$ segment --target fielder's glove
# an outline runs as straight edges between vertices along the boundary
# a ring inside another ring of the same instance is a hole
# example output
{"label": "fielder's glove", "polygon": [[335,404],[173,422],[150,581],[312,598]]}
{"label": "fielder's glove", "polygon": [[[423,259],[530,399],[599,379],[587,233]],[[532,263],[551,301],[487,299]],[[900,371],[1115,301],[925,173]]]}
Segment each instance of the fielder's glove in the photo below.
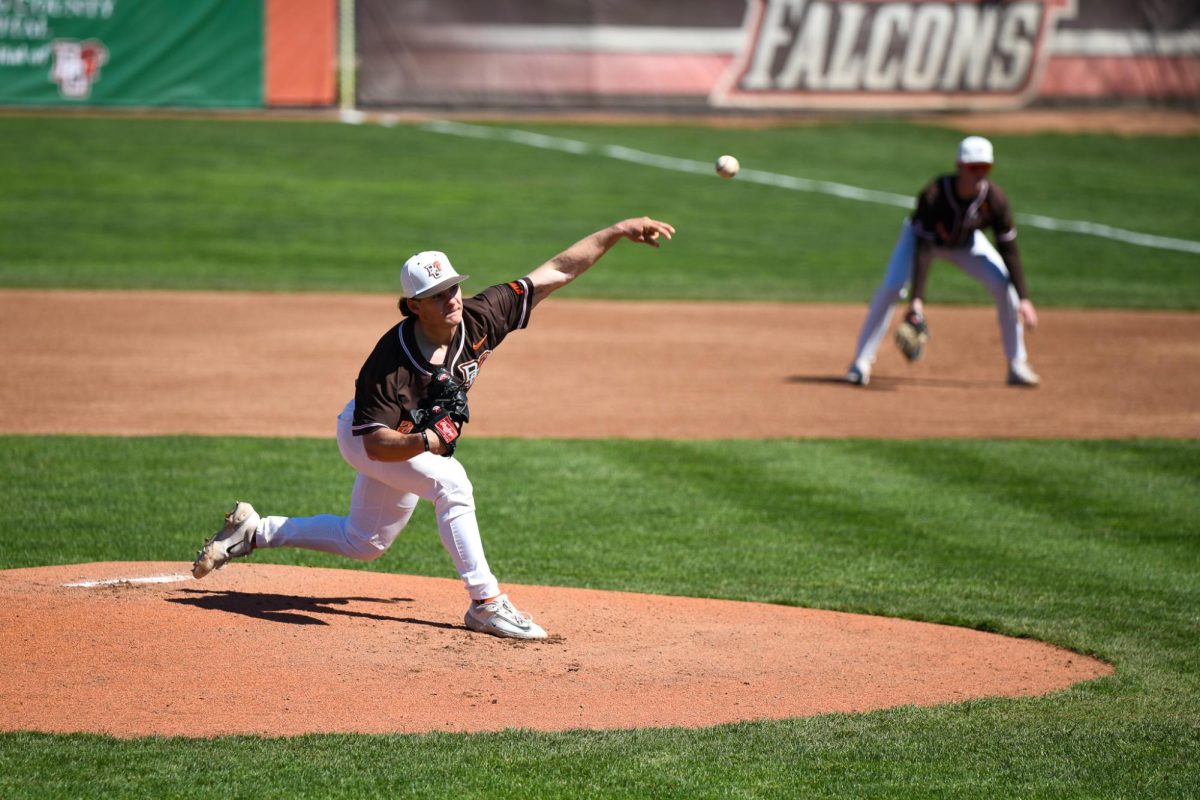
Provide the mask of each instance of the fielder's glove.
{"label": "fielder's glove", "polygon": [[435,372],[424,397],[417,408],[410,412],[414,425],[414,430],[430,429],[438,436],[445,448],[442,454],[446,457],[452,456],[456,448],[456,442],[460,435],[462,425],[469,421],[470,415],[465,388],[446,369],[440,368]]}
{"label": "fielder's glove", "polygon": [[897,346],[909,362],[913,362],[921,358],[926,343],[930,337],[929,329],[923,315],[919,312],[910,310],[905,316],[895,333],[895,341]]}

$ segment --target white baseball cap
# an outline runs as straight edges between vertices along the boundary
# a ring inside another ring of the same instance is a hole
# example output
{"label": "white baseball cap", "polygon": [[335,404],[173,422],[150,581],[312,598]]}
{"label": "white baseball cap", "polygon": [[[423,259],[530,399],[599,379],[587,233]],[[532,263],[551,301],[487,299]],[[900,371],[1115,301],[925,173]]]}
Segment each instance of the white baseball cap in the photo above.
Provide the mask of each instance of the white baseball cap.
{"label": "white baseball cap", "polygon": [[445,253],[438,251],[424,251],[411,256],[403,265],[400,276],[403,298],[421,299],[438,293],[461,283],[471,276],[458,274]]}
{"label": "white baseball cap", "polygon": [[962,140],[959,146],[958,162],[965,164],[984,163],[993,164],[993,145],[988,139],[978,136],[971,136]]}

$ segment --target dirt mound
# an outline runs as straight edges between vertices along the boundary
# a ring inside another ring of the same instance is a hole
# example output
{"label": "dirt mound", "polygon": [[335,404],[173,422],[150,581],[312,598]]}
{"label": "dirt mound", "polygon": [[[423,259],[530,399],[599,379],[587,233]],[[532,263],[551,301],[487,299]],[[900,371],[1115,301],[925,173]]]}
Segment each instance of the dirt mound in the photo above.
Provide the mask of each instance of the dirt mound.
{"label": "dirt mound", "polygon": [[485,731],[514,727],[548,730],[691,726],[960,701],[978,697],[1039,695],[1112,673],[1106,664],[1041,643],[934,624],[762,604],[535,586],[509,586],[513,599],[552,633],[548,642],[522,643],[470,633],[461,625],[466,596],[458,581],[368,572],[237,563],[197,583],[184,563],[107,563],[0,571],[0,731],[103,732],[117,736]]}

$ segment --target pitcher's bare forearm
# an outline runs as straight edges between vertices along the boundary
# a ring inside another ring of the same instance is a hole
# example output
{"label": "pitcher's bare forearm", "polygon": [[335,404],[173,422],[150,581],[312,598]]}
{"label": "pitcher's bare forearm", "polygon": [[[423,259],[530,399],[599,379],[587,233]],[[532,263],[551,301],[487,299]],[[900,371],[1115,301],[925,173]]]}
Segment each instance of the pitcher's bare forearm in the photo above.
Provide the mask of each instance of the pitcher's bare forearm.
{"label": "pitcher's bare forearm", "polygon": [[442,445],[437,436],[432,435],[426,430],[405,434],[389,428],[378,428],[363,436],[363,445],[368,457],[373,461],[396,462],[409,460],[426,451],[440,453]]}
{"label": "pitcher's bare forearm", "polygon": [[594,265],[623,238],[657,247],[661,236],[670,239],[676,230],[671,225],[645,217],[624,220],[585,237],[529,273],[528,277],[534,288],[533,301],[535,305],[550,294],[574,280]]}

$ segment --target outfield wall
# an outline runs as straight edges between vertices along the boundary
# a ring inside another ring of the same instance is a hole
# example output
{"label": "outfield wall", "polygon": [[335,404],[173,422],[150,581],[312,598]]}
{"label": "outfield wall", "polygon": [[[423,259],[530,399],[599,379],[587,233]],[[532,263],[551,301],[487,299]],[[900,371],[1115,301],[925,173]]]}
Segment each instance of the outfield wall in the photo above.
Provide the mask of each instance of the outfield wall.
{"label": "outfield wall", "polygon": [[1088,0],[892,2],[835,0],[749,0],[745,2],[609,0],[587,2],[443,0],[437,4],[358,0],[359,104],[365,106],[450,105],[785,109],[849,108],[854,109],[1016,108],[1038,102],[1196,102],[1200,96],[1200,6],[1193,0],[1160,0],[1154,4]]}
{"label": "outfield wall", "polygon": [[660,0],[440,0],[433,2],[382,0],[0,0],[0,104],[39,106],[327,107],[337,104],[367,108],[611,108],[667,110],[857,110],[1002,109],[1053,103],[1166,103],[1200,108],[1200,2],[1185,0],[1133,3],[1114,0]]}

